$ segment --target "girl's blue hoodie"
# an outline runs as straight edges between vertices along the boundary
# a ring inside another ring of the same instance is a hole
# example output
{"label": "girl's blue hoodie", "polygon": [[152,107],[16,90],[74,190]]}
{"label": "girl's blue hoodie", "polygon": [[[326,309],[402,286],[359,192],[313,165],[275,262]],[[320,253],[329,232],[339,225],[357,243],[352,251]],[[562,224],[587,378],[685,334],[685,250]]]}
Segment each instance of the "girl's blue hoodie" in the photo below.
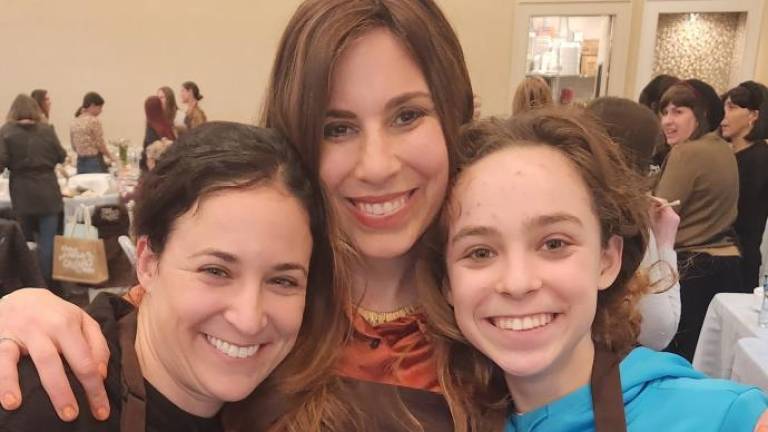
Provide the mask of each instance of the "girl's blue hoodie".
{"label": "girl's blue hoodie", "polygon": [[[620,364],[620,373],[628,432],[675,432],[680,431],[705,432],[714,431],[737,432],[752,432],[759,417],[768,407],[768,400],[764,392],[757,388],[743,385],[727,380],[712,379],[697,371],[683,358],[673,354],[657,352],[641,347],[633,350]],[[578,432],[595,430],[590,386],[586,385],[563,397],[534,411],[519,415],[512,415],[507,421],[506,432],[538,431],[545,432]]]}

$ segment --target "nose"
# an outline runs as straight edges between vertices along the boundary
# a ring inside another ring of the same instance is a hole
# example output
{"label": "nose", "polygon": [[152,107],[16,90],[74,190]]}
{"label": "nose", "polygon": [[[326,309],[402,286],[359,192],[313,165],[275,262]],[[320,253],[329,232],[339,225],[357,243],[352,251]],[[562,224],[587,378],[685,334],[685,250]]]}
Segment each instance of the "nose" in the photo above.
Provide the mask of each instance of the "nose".
{"label": "nose", "polygon": [[527,253],[520,251],[509,255],[503,263],[504,267],[496,286],[496,291],[501,294],[507,295],[516,299],[522,299],[529,295],[534,293],[543,286],[543,281],[534,261]]}
{"label": "nose", "polygon": [[661,119],[661,125],[664,126],[670,125],[672,122],[671,116],[668,114],[662,114]]}
{"label": "nose", "polygon": [[396,143],[394,138],[388,135],[385,131],[380,128],[370,128],[363,134],[361,152],[355,168],[355,176],[360,180],[367,183],[376,184],[380,184],[384,183],[395,175],[401,169],[401,163],[396,152]]}
{"label": "nose", "polygon": [[230,298],[228,307],[225,313],[225,319],[236,329],[244,335],[256,335],[268,325],[268,318],[263,309],[263,292],[260,282],[253,282],[245,285],[240,288],[238,293]]}

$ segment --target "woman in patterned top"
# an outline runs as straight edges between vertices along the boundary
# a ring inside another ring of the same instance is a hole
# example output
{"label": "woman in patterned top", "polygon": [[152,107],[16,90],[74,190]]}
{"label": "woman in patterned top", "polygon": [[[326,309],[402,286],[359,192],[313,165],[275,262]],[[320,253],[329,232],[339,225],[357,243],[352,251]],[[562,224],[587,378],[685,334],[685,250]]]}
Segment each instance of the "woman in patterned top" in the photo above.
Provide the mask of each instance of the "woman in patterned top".
{"label": "woman in patterned top", "polygon": [[192,129],[206,122],[207,118],[204,112],[198,105],[199,101],[203,99],[203,95],[201,94],[198,85],[190,80],[182,84],[180,95],[181,100],[187,107],[186,114],[184,118],[184,125],[187,130]]}
{"label": "woman in patterned top", "polygon": [[110,163],[116,160],[106,146],[102,125],[98,118],[102,111],[105,100],[97,93],[89,92],[84,97],[83,102],[76,112],[75,119],[71,125],[70,132],[71,144],[77,155],[77,173],[107,173],[107,165],[103,158],[109,159]]}

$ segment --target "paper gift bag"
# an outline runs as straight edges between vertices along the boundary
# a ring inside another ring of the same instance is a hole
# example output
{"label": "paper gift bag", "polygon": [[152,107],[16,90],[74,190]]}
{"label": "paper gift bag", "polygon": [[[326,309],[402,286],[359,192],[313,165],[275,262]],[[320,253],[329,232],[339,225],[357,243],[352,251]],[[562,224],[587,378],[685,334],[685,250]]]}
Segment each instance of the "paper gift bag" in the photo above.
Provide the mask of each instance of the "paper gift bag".
{"label": "paper gift bag", "polygon": [[[103,240],[98,238],[98,233],[91,223],[90,212],[82,206],[77,210],[75,222],[65,228],[64,236],[56,236],[54,240],[52,277],[56,280],[88,284],[98,284],[108,280],[109,276],[105,251]],[[79,223],[79,215],[83,215],[84,223]]]}
{"label": "paper gift bag", "polygon": [[87,207],[81,203],[77,208],[74,215],[73,220],[65,222],[64,235],[66,237],[89,239],[99,239],[99,234],[97,228],[92,225],[91,216],[90,212],[91,208]]}
{"label": "paper gift bag", "polygon": [[108,273],[106,257],[103,241],[99,238],[98,240],[74,238],[57,235],[54,239],[53,266],[52,278],[56,280],[88,284],[98,284],[108,280]]}

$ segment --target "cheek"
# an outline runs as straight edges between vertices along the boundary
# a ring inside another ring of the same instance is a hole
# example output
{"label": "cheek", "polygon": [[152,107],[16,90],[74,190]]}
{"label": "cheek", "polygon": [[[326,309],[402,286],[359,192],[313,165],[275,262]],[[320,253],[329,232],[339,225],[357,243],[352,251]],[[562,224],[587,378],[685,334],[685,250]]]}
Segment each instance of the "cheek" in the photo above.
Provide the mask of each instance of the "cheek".
{"label": "cheek", "polygon": [[265,310],[269,311],[270,319],[281,337],[285,339],[295,339],[301,327],[305,306],[305,296],[301,295],[289,296],[287,297],[275,295],[270,297],[264,306]]}
{"label": "cheek", "polygon": [[345,149],[340,146],[329,145],[323,147],[320,157],[319,170],[320,181],[327,192],[332,193],[349,174],[354,168],[354,156],[350,148]]}
{"label": "cheek", "polygon": [[432,120],[412,133],[408,141],[402,149],[401,156],[403,159],[408,161],[408,165],[412,167],[424,176],[437,181],[444,187],[447,183],[449,165],[448,148],[441,128],[437,120]]}

